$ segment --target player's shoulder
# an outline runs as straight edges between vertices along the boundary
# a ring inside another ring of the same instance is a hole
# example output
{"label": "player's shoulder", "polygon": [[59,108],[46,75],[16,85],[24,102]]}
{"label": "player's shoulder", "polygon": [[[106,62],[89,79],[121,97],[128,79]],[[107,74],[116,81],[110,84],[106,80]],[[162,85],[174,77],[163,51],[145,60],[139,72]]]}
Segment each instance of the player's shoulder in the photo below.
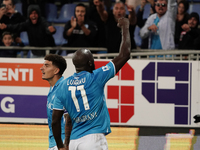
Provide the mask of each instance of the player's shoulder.
{"label": "player's shoulder", "polygon": [[94,69],[94,73],[103,72],[111,70],[113,67],[114,69],[114,65],[112,61],[111,61],[106,64],[107,65],[102,66],[99,68],[95,70]]}

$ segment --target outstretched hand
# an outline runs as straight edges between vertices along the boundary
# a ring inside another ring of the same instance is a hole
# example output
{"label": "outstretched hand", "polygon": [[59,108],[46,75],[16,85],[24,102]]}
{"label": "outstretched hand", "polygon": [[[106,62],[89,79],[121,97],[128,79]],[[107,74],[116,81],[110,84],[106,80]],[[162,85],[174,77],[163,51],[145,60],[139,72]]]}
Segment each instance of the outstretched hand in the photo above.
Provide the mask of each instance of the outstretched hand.
{"label": "outstretched hand", "polygon": [[150,26],[149,25],[148,30],[152,30],[151,31],[156,33],[158,29],[158,27],[154,24]]}
{"label": "outstretched hand", "polygon": [[121,17],[123,18],[119,18],[118,21],[118,22],[117,26],[121,28],[125,27],[129,28],[129,19],[127,18]]}
{"label": "outstretched hand", "polygon": [[54,27],[53,26],[49,26],[48,28],[51,33],[55,32],[56,31]]}
{"label": "outstretched hand", "polygon": [[100,0],[93,0],[93,4],[96,6],[102,5],[102,7],[104,2]]}
{"label": "outstretched hand", "polygon": [[3,23],[1,24],[0,22],[0,29],[2,30],[7,28],[7,25]]}
{"label": "outstretched hand", "polygon": [[127,5],[129,4],[125,3],[126,6],[128,11],[130,12],[128,13],[133,13],[131,12],[135,11],[133,6],[131,5]]}
{"label": "outstretched hand", "polygon": [[189,25],[187,24],[183,24],[181,27],[184,31],[189,32],[191,29]]}

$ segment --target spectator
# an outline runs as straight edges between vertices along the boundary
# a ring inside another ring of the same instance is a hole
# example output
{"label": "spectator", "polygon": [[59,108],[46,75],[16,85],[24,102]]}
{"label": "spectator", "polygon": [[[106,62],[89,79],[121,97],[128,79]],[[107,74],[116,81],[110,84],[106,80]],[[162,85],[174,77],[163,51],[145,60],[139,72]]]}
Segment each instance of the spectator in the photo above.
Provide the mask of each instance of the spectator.
{"label": "spectator", "polygon": [[28,13],[27,15],[27,10],[30,5],[38,5],[41,11],[41,15],[42,17],[46,17],[45,14],[45,3],[49,1],[45,0],[21,0],[22,6],[22,10],[23,16],[27,17]]}
{"label": "spectator", "polygon": [[[75,19],[72,15],[70,22],[69,20],[65,25],[64,29],[63,36],[68,42],[68,43],[63,45],[63,46],[72,47],[90,47],[94,46],[94,40],[96,36],[97,30],[96,24],[87,18],[86,7],[85,5],[80,3],[75,7]],[[71,50],[70,52],[72,52]]]}
{"label": "spectator", "polygon": [[182,27],[183,31],[181,33],[179,43],[179,47],[177,48],[182,49],[195,49],[197,45],[193,43],[197,43],[196,42],[195,40],[199,37],[197,36],[200,36],[200,29],[198,29],[199,20],[199,16],[198,13],[194,12],[192,12],[189,16],[188,22],[187,24],[183,24]]}
{"label": "spectator", "polygon": [[[3,43],[2,45],[6,47],[9,46],[7,47],[12,46],[24,46],[24,45],[19,37],[18,40],[17,38],[18,43],[15,43],[14,40],[13,35],[9,32],[5,31],[4,33],[3,31],[2,38],[2,43]],[[13,58],[17,57],[17,55],[20,51],[21,50],[6,49],[0,49],[0,57],[15,57]]]}
{"label": "spectator", "polygon": [[[154,0],[142,0],[141,3],[139,10],[137,12],[137,23],[138,27],[142,28],[144,26],[147,19],[145,19],[147,18],[143,19],[144,8],[147,2],[149,2],[151,5],[150,14],[148,15],[154,14],[156,12],[155,9],[155,5]],[[148,49],[148,43],[149,39],[148,37],[143,39],[142,38],[141,48],[144,49]]]}
{"label": "spectator", "polygon": [[[54,27],[49,25],[49,23],[42,17],[41,16],[39,7],[36,5],[30,5],[28,9],[28,17],[29,17],[25,22],[18,24],[14,25],[10,24],[6,25],[5,24],[1,24],[0,28],[3,29],[7,28],[8,29],[12,31],[17,31],[19,32],[26,31],[28,35],[29,40],[29,44],[30,46],[41,47],[45,47],[50,46],[48,47],[53,47],[55,46],[55,42],[53,37],[52,34],[54,34],[56,31]],[[30,52],[32,52],[31,56],[32,58],[39,57],[44,57],[45,55],[45,51],[43,50],[33,50]],[[50,51],[50,53],[55,53],[55,51]]]}
{"label": "spectator", "polygon": [[127,17],[129,18],[130,23],[129,28],[131,43],[131,49],[135,49],[136,47],[136,45],[134,39],[134,33],[136,22],[137,21],[135,11],[133,7],[131,6],[127,6],[129,13],[129,14],[130,15],[126,16],[126,12],[125,5],[123,2],[116,2],[114,5],[113,10],[108,13],[105,9],[103,3],[104,2],[99,1],[99,5],[97,5],[97,10],[102,20],[103,21],[105,22],[106,32],[106,44],[107,52],[110,53],[117,53],[119,49],[120,45],[121,37],[121,29],[117,26],[118,20],[119,18],[123,17]]}
{"label": "spectator", "polygon": [[96,8],[96,5],[99,5],[99,1],[101,0],[90,0],[89,15],[89,19],[92,21],[96,23],[98,29],[97,36],[95,41],[95,45],[93,46],[98,47],[104,47],[106,46],[105,35],[106,34],[105,31],[105,25],[103,21],[102,21],[100,16]]}
{"label": "spectator", "polygon": [[183,31],[182,26],[182,25],[187,23],[188,22],[189,14],[188,15],[187,11],[189,7],[189,3],[186,1],[180,1],[178,4],[178,9],[176,18],[175,31],[175,44],[177,48],[178,46],[179,40],[181,32]]}
{"label": "spectator", "polygon": [[144,26],[140,31],[140,36],[143,38],[150,37],[149,40],[149,48],[152,49],[163,49],[165,50],[170,49],[174,49],[175,47],[174,40],[175,28],[176,8],[176,1],[174,0],[169,0],[167,3],[167,0],[159,0],[155,3],[155,7],[156,13],[148,17],[148,18]]}
{"label": "spectator", "polygon": [[[0,23],[9,24],[15,24],[20,23],[25,21],[25,17],[23,17],[20,13],[15,10],[15,4],[14,0],[3,0],[1,5],[0,12]],[[14,31],[13,33],[12,31],[13,35],[14,41],[17,36],[19,39],[20,34],[18,32]],[[7,30],[5,30],[1,31],[0,29],[0,34],[1,36],[3,32]]]}

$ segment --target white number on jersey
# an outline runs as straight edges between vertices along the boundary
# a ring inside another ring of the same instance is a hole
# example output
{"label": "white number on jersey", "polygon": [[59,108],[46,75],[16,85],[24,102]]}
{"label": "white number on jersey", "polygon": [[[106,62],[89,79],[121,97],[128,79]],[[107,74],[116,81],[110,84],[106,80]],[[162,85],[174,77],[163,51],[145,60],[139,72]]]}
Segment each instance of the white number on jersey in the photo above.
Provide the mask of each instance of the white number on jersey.
{"label": "white number on jersey", "polygon": [[79,85],[81,86],[77,86],[77,88],[74,86],[69,86],[69,89],[67,90],[71,91],[71,95],[74,103],[78,113],[79,111],[80,113],[80,109],[79,105],[78,100],[75,93],[76,93],[76,90],[80,90],[83,102],[83,103],[85,110],[91,109],[90,108],[88,102],[88,101],[85,89],[84,90],[84,85]]}

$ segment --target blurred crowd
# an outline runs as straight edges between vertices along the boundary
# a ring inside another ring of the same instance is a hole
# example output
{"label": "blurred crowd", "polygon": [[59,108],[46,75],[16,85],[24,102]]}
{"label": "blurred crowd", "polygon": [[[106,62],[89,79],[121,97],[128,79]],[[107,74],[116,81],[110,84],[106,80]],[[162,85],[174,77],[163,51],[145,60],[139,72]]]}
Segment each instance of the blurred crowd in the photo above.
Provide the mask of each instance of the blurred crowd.
{"label": "blurred crowd", "polygon": [[[126,0],[122,1],[118,0],[114,1],[108,0],[89,0],[86,2],[77,2],[74,8],[73,14],[70,19],[61,25],[64,29],[59,35],[67,41],[59,46],[66,47],[99,47],[107,49],[106,53],[118,53],[121,41],[121,33],[120,29],[117,25],[119,17],[127,17],[130,23],[128,27],[130,32],[131,46],[132,52],[137,49],[171,50],[177,49],[196,50],[200,50],[200,39],[199,16],[198,12],[187,13],[191,2],[184,0],[141,0],[140,4],[136,7]],[[0,47],[20,46],[21,47],[26,46],[20,36],[21,32],[26,32],[28,37],[29,46],[38,47],[55,47],[50,53],[64,54],[62,50],[56,50],[55,38],[53,36],[57,31],[54,23],[47,20],[45,10],[45,4],[50,3],[54,4],[59,1],[59,7],[61,8],[65,5],[73,3],[75,2],[71,0],[48,0],[1,0],[0,15]],[[6,48],[4,49],[0,49],[0,57],[21,57],[22,53],[27,56],[27,50],[14,50],[11,48]],[[46,54],[44,50],[30,50],[30,58],[44,57]],[[135,41],[135,37],[136,27],[139,28],[138,36],[142,39],[140,45],[138,46]],[[22,5],[22,14],[15,9],[16,4],[20,2]],[[143,17],[147,9],[146,5],[150,5],[150,11],[147,18]],[[67,55],[75,51],[65,51]],[[92,53],[101,53],[101,51],[95,51]]]}

